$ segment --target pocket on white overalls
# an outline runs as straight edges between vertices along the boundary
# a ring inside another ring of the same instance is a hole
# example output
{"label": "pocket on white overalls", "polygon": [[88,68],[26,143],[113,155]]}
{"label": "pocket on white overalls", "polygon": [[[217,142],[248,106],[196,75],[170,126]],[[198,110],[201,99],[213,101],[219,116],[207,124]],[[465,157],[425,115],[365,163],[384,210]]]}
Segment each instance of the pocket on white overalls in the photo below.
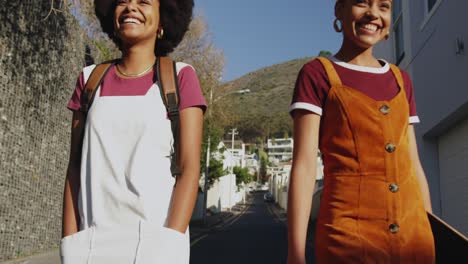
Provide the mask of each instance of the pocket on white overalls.
{"label": "pocket on white overalls", "polygon": [[139,263],[173,264],[189,264],[189,255],[190,247],[188,234],[183,234],[178,231],[165,227],[161,227],[156,234],[152,234],[145,237],[142,242],[141,247],[142,247],[139,255]]}
{"label": "pocket on white overalls", "polygon": [[77,264],[86,263],[89,252],[90,246],[90,238],[91,234],[94,230],[94,226],[89,228],[85,229],[71,235],[65,237],[60,240],[60,255],[62,264]]}

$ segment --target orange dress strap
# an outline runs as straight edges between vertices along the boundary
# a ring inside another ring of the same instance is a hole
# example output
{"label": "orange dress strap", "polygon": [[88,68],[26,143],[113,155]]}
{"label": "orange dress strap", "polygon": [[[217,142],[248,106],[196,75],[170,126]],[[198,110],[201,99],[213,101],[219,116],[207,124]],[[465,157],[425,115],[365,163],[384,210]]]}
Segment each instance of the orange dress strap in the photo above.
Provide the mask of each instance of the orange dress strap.
{"label": "orange dress strap", "polygon": [[332,63],[330,60],[324,57],[317,57],[317,58],[321,63],[323,66],[328,76],[331,87],[337,86],[341,86],[342,84],[341,80]]}
{"label": "orange dress strap", "polygon": [[400,89],[404,89],[404,83],[401,71],[398,66],[394,65],[395,64],[390,64],[390,68],[392,71],[395,77],[400,88]]}

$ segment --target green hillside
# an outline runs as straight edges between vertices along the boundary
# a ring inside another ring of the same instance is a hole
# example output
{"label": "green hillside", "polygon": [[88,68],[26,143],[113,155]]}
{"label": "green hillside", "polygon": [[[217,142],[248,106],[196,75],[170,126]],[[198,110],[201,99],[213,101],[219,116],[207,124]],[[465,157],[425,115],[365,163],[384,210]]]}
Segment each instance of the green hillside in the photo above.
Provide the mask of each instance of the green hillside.
{"label": "green hillside", "polygon": [[282,136],[286,134],[292,136],[292,121],[288,113],[288,108],[290,104],[294,86],[297,75],[301,67],[313,58],[308,57],[270,66],[250,73],[238,79],[228,82],[217,88],[213,98],[217,107],[222,107],[226,114],[230,116],[230,124],[226,125],[237,127],[243,140],[249,142],[253,142],[259,138],[265,138],[269,136]]}

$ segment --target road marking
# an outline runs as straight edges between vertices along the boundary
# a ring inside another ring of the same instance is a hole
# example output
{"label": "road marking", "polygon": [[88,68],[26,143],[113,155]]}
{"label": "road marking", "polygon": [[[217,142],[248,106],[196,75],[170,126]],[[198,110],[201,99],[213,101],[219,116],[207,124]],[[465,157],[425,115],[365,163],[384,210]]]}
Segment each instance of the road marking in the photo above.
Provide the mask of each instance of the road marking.
{"label": "road marking", "polygon": [[[222,226],[215,226],[215,228],[226,228],[226,227],[231,225],[235,222],[246,212],[249,207],[250,209],[250,203],[243,211],[230,222],[224,225],[220,224]],[[210,234],[205,234],[193,241],[190,245],[191,246],[195,245],[197,243],[208,236]]]}
{"label": "road marking", "polygon": [[250,208],[251,204],[249,203],[244,209],[243,211],[238,214],[240,215],[238,215],[232,220],[228,223],[221,227],[224,228],[225,228],[232,225],[233,224],[244,215],[246,211]]}
{"label": "road marking", "polygon": [[197,239],[193,241],[190,245],[191,246],[195,245],[197,243],[201,240],[207,237],[208,235],[209,234],[204,234],[206,235],[203,235]]}

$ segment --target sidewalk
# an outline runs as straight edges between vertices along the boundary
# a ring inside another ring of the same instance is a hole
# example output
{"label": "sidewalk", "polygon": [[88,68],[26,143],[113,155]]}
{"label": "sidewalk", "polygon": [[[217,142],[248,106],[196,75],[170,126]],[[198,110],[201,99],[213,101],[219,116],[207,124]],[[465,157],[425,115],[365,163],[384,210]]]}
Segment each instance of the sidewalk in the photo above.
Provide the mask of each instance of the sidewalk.
{"label": "sidewalk", "polygon": [[268,206],[268,207],[270,211],[274,216],[276,220],[280,221],[286,225],[287,225],[287,212],[276,203],[270,203]]}
{"label": "sidewalk", "polygon": [[[244,204],[240,204],[236,205],[229,211],[224,211],[213,215],[207,214],[205,222],[201,221],[194,221],[190,223],[190,234],[191,242],[201,237],[207,233],[219,230],[236,219],[238,217],[247,209],[248,203]],[[5,262],[0,262],[0,264],[60,264],[59,249],[55,249],[47,252],[41,253],[31,256],[14,260],[10,260]]]}

